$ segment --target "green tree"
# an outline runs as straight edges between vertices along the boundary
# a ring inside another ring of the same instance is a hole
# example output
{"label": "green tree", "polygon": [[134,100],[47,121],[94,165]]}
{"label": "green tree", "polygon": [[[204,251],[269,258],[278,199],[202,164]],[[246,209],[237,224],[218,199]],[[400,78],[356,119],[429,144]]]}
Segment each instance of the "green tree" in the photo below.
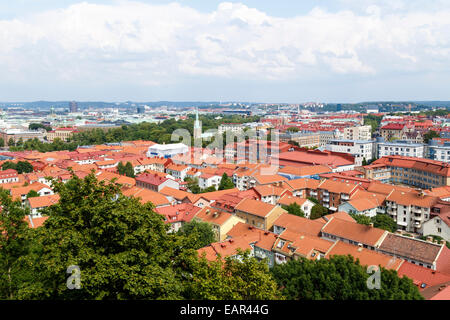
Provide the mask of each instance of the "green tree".
{"label": "green tree", "polygon": [[317,219],[323,216],[328,214],[328,209],[319,204],[317,204],[312,207],[311,212],[310,219],[315,220],[313,219]]}
{"label": "green tree", "polygon": [[180,235],[183,235],[190,238],[189,242],[192,248],[196,250],[202,248],[211,244],[212,242],[217,241],[215,234],[210,223],[204,222],[200,222],[192,219],[189,223],[184,223],[182,227],[178,231]]}
{"label": "green tree", "polygon": [[199,193],[205,193],[217,191],[215,186],[211,186],[204,189],[201,189],[201,192]]}
{"label": "green tree", "polygon": [[224,172],[222,176],[221,181],[219,185],[218,190],[223,190],[232,189],[235,187],[233,182],[229,176]]}
{"label": "green tree", "polygon": [[2,170],[12,169],[16,170],[16,163],[9,161],[5,161],[2,165]]}
{"label": "green tree", "polygon": [[372,224],[372,219],[369,217],[363,214],[350,213],[349,215],[358,223],[360,224],[369,225],[371,222]]}
{"label": "green tree", "polygon": [[366,166],[368,163],[365,157],[364,157],[362,161],[362,166]]}
{"label": "green tree", "polygon": [[423,138],[425,143],[429,143],[433,138],[438,138],[439,136],[439,135],[436,131],[432,130],[428,131],[428,132],[424,134]]}
{"label": "green tree", "polygon": [[30,229],[24,219],[29,213],[29,209],[23,208],[20,200],[12,201],[11,197],[6,190],[0,189],[0,204],[2,209],[0,211],[0,299],[17,299],[19,290],[26,279],[30,275],[22,262],[23,257],[27,255],[30,247],[30,242],[28,234]]}
{"label": "green tree", "polygon": [[201,190],[198,183],[199,183],[197,178],[192,179],[192,178],[187,177],[184,179],[187,183],[187,187],[190,192],[194,194],[198,194],[202,191]]}
{"label": "green tree", "polygon": [[30,190],[26,196],[27,199],[34,197],[39,197],[39,194],[34,190]]}
{"label": "green tree", "polygon": [[15,143],[13,138],[10,138],[8,141],[8,146],[13,147],[11,146],[15,146]]}
{"label": "green tree", "polygon": [[[37,229],[36,244],[32,253],[28,256],[29,266],[38,281],[29,282],[21,291],[21,297],[29,299],[177,299],[182,297],[184,272],[180,268],[187,257],[196,254],[194,250],[182,249],[186,245],[177,236],[167,233],[168,227],[161,216],[155,213],[151,203],[141,204],[137,199],[123,196],[117,184],[97,181],[93,173],[80,180],[75,175],[66,183],[52,181],[54,191],[59,194],[61,201],[43,210],[42,214],[48,216],[45,225]],[[81,273],[81,290],[69,290],[66,285],[67,278],[66,269],[72,265],[79,266]]]}
{"label": "green tree", "polygon": [[414,284],[412,280],[406,277],[399,278],[396,271],[380,268],[381,274],[380,285],[380,289],[368,289],[367,282],[369,275],[365,267],[360,265],[359,260],[354,261],[354,257],[350,256],[333,256],[329,259],[311,260],[301,258],[298,260],[291,260],[284,264],[274,266],[271,271],[282,293],[287,299],[294,300],[424,300],[418,289]]}
{"label": "green tree", "polygon": [[372,222],[374,223],[374,227],[389,231],[390,232],[395,232],[397,229],[397,224],[395,220],[388,215],[386,214],[378,214],[374,217],[372,217]]}
{"label": "green tree", "polygon": [[203,257],[196,265],[193,272],[193,280],[190,285],[186,299],[203,300],[268,300],[283,299],[277,288],[277,285],[268,269],[268,264],[264,261],[257,261],[254,257],[250,257],[249,252],[237,251],[241,259],[236,259],[232,257],[227,257],[222,260],[220,257],[215,261],[210,262]]}
{"label": "green tree", "polygon": [[125,175],[128,177],[134,178],[135,177],[134,170],[134,169],[131,163],[129,162],[127,162],[125,166]]}
{"label": "green tree", "polygon": [[315,204],[319,204],[319,203],[318,199],[317,199],[313,197],[307,197],[307,199],[311,201]]}
{"label": "green tree", "polygon": [[16,165],[16,170],[17,170],[19,174],[25,173],[29,173],[34,171],[33,166],[27,161],[19,161]]}
{"label": "green tree", "polygon": [[5,143],[4,139],[2,138],[0,138],[0,147],[4,147]]}
{"label": "green tree", "polygon": [[294,202],[289,205],[283,205],[282,208],[288,211],[289,214],[292,214],[297,216],[304,217],[305,215],[305,214],[301,208],[298,204]]}
{"label": "green tree", "polygon": [[125,167],[121,161],[120,161],[117,166],[117,168],[118,174],[123,175],[125,174]]}

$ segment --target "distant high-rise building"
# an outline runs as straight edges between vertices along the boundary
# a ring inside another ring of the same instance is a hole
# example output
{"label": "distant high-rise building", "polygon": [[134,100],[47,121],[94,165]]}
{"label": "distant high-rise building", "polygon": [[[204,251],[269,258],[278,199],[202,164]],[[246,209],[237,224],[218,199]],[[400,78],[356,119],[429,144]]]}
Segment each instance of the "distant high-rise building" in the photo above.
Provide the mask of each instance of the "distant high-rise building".
{"label": "distant high-rise building", "polygon": [[78,106],[76,102],[74,101],[70,102],[69,103],[70,112],[73,113],[78,111]]}
{"label": "distant high-rise building", "polygon": [[140,114],[144,114],[145,112],[145,106],[138,106],[137,109],[137,113]]}

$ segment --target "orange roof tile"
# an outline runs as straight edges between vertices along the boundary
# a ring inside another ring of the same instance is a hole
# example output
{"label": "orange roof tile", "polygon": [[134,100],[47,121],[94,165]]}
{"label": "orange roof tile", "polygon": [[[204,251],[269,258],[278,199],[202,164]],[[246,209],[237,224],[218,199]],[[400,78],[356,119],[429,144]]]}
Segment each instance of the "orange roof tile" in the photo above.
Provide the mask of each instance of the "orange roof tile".
{"label": "orange roof tile", "polygon": [[383,267],[387,269],[398,270],[404,261],[404,260],[387,255],[365,248],[358,246],[352,245],[341,241],[337,241],[331,249],[327,253],[324,258],[328,258],[335,255],[350,255],[359,260],[361,265],[365,266],[369,266],[374,265]]}

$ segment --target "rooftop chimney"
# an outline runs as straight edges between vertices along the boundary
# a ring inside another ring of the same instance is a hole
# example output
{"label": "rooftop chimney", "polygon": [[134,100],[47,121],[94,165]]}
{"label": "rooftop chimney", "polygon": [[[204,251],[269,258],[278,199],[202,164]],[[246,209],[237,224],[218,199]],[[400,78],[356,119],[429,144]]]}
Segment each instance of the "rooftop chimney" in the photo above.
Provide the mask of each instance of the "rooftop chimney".
{"label": "rooftop chimney", "polygon": [[431,242],[433,242],[433,238],[431,236],[427,236],[426,239],[426,241]]}
{"label": "rooftop chimney", "polygon": [[372,228],[375,226],[373,225],[375,224],[371,223],[368,225]]}

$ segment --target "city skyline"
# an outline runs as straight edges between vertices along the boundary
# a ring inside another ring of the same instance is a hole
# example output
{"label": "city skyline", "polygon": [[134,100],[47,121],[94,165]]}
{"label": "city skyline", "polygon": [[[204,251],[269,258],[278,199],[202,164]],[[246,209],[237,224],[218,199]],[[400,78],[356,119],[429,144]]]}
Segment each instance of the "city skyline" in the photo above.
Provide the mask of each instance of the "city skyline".
{"label": "city skyline", "polygon": [[298,103],[304,101],[336,102],[438,100],[449,100],[447,85],[450,79],[450,11],[443,1],[430,1],[425,8],[417,1],[307,1],[300,4],[283,2],[257,1],[226,2],[220,1],[121,1],[42,1],[38,4],[24,0],[0,5],[0,23],[1,29],[0,68],[2,72],[0,101],[72,100],[83,101],[246,101]]}

